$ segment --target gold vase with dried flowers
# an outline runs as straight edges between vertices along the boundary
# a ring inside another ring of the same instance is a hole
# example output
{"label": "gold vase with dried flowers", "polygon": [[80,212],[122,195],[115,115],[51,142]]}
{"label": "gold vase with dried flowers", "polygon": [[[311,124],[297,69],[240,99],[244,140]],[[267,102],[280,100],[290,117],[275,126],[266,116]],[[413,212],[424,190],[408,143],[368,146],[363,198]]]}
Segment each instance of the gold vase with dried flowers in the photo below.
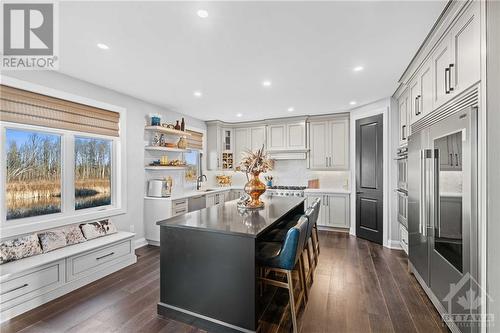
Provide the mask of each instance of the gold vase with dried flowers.
{"label": "gold vase with dried flowers", "polygon": [[250,200],[247,205],[248,208],[258,208],[263,206],[263,202],[260,200],[260,196],[266,191],[266,186],[259,178],[260,173],[264,173],[272,169],[272,162],[264,151],[264,145],[263,147],[255,152],[247,151],[242,154],[242,158],[239,167],[241,171],[245,172],[248,181],[244,188],[245,192],[250,196]]}

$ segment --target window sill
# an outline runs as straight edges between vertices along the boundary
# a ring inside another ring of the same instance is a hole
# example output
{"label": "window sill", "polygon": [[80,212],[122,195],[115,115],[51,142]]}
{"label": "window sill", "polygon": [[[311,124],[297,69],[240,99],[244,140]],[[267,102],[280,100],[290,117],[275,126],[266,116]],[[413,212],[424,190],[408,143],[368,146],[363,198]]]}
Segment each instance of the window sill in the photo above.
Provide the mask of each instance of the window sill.
{"label": "window sill", "polygon": [[123,208],[111,208],[104,210],[95,210],[70,216],[64,216],[60,214],[55,214],[51,219],[50,215],[44,216],[36,220],[26,221],[17,220],[5,221],[0,225],[0,239],[3,239],[41,231],[73,224],[96,221],[97,220],[125,214],[127,209]]}

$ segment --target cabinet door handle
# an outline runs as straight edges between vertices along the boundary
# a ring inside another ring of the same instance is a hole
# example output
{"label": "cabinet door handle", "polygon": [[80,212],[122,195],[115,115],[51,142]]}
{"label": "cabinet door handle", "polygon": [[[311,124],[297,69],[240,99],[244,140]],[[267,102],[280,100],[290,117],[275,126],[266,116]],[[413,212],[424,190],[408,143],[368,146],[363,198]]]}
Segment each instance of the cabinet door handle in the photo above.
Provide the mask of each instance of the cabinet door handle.
{"label": "cabinet door handle", "polygon": [[11,289],[6,291],[2,292],[0,295],[4,295],[15,291],[26,287],[29,285],[26,283],[22,285]]}
{"label": "cabinet door handle", "polygon": [[112,253],[109,253],[100,257],[97,257],[96,260],[99,260],[104,258],[107,257],[114,255],[114,252],[110,252]]}
{"label": "cabinet door handle", "polygon": [[453,154],[450,153],[450,166],[453,166]]}
{"label": "cabinet door handle", "polygon": [[406,125],[403,125],[402,128],[402,139],[405,140],[406,138],[405,137],[405,133]]}
{"label": "cabinet door handle", "polygon": [[415,116],[418,116],[418,97],[419,96],[415,97],[414,108],[415,112]]}
{"label": "cabinet door handle", "polygon": [[448,67],[446,68],[445,69],[445,74],[444,72],[445,76],[444,80],[445,86],[445,93],[448,94],[450,93],[449,86],[449,81],[448,83],[450,68]]}
{"label": "cabinet door handle", "polygon": [[448,84],[449,90],[450,92],[454,91],[454,87],[452,87],[452,73],[454,65],[455,64],[451,64],[449,65],[448,76]]}
{"label": "cabinet door handle", "polygon": [[459,166],[459,163],[458,154],[455,154],[456,160],[456,166]]}
{"label": "cabinet door handle", "polygon": [[329,160],[329,166],[332,167],[332,158],[330,155]]}

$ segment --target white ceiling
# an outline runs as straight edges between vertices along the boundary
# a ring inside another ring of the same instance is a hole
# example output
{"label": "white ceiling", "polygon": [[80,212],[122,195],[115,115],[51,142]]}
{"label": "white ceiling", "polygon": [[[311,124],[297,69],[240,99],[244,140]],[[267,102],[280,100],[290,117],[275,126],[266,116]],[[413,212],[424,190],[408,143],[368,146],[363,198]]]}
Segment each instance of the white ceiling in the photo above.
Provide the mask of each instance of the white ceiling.
{"label": "white ceiling", "polygon": [[[443,9],[447,1],[408,1],[362,2],[335,2],[60,2],[60,70],[64,73],[204,120],[217,119],[228,121],[242,121],[296,115],[341,112],[350,109],[350,100],[362,105],[391,95],[397,86],[397,81]],[[203,19],[195,15],[198,9],[206,9],[210,17]],[[261,83],[265,79],[273,81],[271,88],[264,88]],[[109,45],[110,50],[102,50],[96,47],[97,42]],[[197,90],[203,91],[203,98],[195,98],[192,93]],[[365,66],[363,71],[353,72],[355,66]],[[294,112],[287,112],[288,107],[294,107]]]}

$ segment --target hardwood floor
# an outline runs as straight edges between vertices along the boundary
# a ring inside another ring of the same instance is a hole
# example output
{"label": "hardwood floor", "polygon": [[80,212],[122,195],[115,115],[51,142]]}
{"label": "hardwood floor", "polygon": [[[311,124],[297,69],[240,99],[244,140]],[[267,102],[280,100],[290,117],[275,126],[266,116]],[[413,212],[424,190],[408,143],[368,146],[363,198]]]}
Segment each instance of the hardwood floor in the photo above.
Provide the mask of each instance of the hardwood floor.
{"label": "hardwood floor", "polygon": [[[408,273],[404,252],[386,249],[378,245],[342,233],[320,232],[321,252],[308,302],[299,315],[300,331],[306,333],[315,332],[448,332],[438,314],[413,276]],[[148,246],[137,250],[138,259],[137,263],[4,323],[0,328],[1,333],[14,332],[98,332],[204,332],[194,327],[171,320],[159,319],[156,314],[156,305],[159,299],[159,248]],[[285,293],[278,291],[264,316],[265,322],[262,326],[262,332],[286,332],[290,330],[288,311],[284,311],[288,298]]]}

